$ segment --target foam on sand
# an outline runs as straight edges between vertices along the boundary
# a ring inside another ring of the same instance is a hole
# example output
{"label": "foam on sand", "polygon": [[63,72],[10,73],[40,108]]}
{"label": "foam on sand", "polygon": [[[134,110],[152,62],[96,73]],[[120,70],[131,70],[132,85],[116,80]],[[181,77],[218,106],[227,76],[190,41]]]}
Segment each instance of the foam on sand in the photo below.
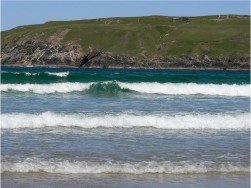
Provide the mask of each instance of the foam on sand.
{"label": "foam on sand", "polygon": [[218,165],[211,161],[197,162],[196,163],[188,161],[172,162],[168,161],[160,162],[153,161],[131,162],[97,162],[75,161],[71,162],[66,160],[67,161],[42,161],[38,159],[26,159],[25,161],[13,162],[2,162],[2,172],[19,172],[23,173],[32,172],[40,172],[64,174],[93,174],[108,173],[112,173],[145,174],[151,173],[166,174],[202,174],[214,172],[234,173],[239,172],[249,172],[249,167],[239,163],[233,163],[227,162],[219,164]]}

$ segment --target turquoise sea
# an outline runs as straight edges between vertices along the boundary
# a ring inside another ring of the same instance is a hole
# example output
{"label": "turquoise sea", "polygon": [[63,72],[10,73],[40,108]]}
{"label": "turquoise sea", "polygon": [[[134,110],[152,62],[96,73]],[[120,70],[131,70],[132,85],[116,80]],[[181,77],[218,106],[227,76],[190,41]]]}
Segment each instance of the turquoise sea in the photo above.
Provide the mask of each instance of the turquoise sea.
{"label": "turquoise sea", "polygon": [[1,67],[1,74],[1,170],[3,187],[249,187],[250,161],[250,71],[182,70],[144,70],[55,68],[33,67]]}

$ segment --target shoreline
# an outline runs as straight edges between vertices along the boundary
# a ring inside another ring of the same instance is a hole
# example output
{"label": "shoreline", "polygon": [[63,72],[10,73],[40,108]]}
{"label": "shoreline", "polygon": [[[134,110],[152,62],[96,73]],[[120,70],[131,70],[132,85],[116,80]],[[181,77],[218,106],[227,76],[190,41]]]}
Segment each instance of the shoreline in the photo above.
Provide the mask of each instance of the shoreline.
{"label": "shoreline", "polygon": [[205,186],[220,187],[235,187],[237,186],[242,187],[249,187],[249,179],[250,173],[238,173],[228,174],[224,173],[198,174],[184,174],[180,175],[170,174],[138,174],[134,175],[130,174],[70,174],[67,175],[63,174],[48,174],[41,172],[39,173],[2,173],[2,185],[5,187],[19,187],[23,185],[30,187],[37,185],[43,187],[52,186],[57,188],[73,186],[76,187],[82,187],[83,183],[87,187],[128,187],[129,184],[131,188],[132,187],[181,187],[186,184],[186,185],[194,187],[201,187]]}
{"label": "shoreline", "polygon": [[29,68],[66,68],[85,69],[100,69],[104,70],[105,69],[109,70],[109,69],[128,70],[168,70],[186,70],[197,71],[204,70],[224,71],[249,71],[250,73],[251,69],[249,68],[250,69],[242,68],[229,68],[225,70],[221,68],[217,68],[207,67],[203,68],[187,67],[177,67],[159,68],[155,68],[137,67],[130,67],[114,66],[110,66],[105,68],[100,66],[93,66],[79,67],[68,65],[55,65],[57,64],[51,65],[35,65],[25,66],[18,64],[13,64],[9,65],[1,65],[1,69],[3,67],[10,67]]}

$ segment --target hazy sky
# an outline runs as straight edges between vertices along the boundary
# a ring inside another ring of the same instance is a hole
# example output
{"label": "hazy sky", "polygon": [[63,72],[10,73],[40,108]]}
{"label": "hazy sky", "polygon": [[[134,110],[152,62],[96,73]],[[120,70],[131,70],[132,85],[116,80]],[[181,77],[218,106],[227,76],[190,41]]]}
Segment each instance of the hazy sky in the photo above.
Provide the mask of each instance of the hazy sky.
{"label": "hazy sky", "polygon": [[22,25],[43,23],[47,21],[58,20],[64,20],[85,19],[105,17],[117,17],[136,16],[155,15],[178,16],[192,16],[207,15],[230,14],[244,14],[249,15],[250,11],[249,9],[250,5],[248,0],[240,1],[219,1],[215,0],[207,1],[203,0],[191,1],[187,0],[183,1],[140,1],[76,1],[42,1],[35,0],[25,1],[18,0],[14,1],[8,0],[3,0],[1,8],[1,30],[7,30]]}

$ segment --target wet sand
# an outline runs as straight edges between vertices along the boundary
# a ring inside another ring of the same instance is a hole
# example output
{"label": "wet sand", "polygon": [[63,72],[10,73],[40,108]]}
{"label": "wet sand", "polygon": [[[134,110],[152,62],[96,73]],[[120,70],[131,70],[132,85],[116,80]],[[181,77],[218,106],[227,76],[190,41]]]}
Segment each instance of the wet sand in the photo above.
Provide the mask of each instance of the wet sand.
{"label": "wet sand", "polygon": [[204,187],[213,188],[217,187],[226,188],[232,188],[237,187],[246,188],[250,187],[250,173],[244,173],[228,174],[220,173],[201,175],[200,174],[194,175],[155,175],[151,174],[137,175],[122,174],[118,175],[110,174],[82,174],[74,175],[70,174],[66,175],[55,174],[37,173],[3,173],[2,176],[2,183],[1,181],[2,188],[10,188],[21,187],[30,188],[28,187],[37,188],[61,188],[72,187],[76,188],[81,187],[89,187],[108,188],[106,187],[114,188],[118,187],[122,188],[135,187],[149,188],[156,187],[161,188],[172,187],[176,188],[181,187],[193,188],[196,187]]}

